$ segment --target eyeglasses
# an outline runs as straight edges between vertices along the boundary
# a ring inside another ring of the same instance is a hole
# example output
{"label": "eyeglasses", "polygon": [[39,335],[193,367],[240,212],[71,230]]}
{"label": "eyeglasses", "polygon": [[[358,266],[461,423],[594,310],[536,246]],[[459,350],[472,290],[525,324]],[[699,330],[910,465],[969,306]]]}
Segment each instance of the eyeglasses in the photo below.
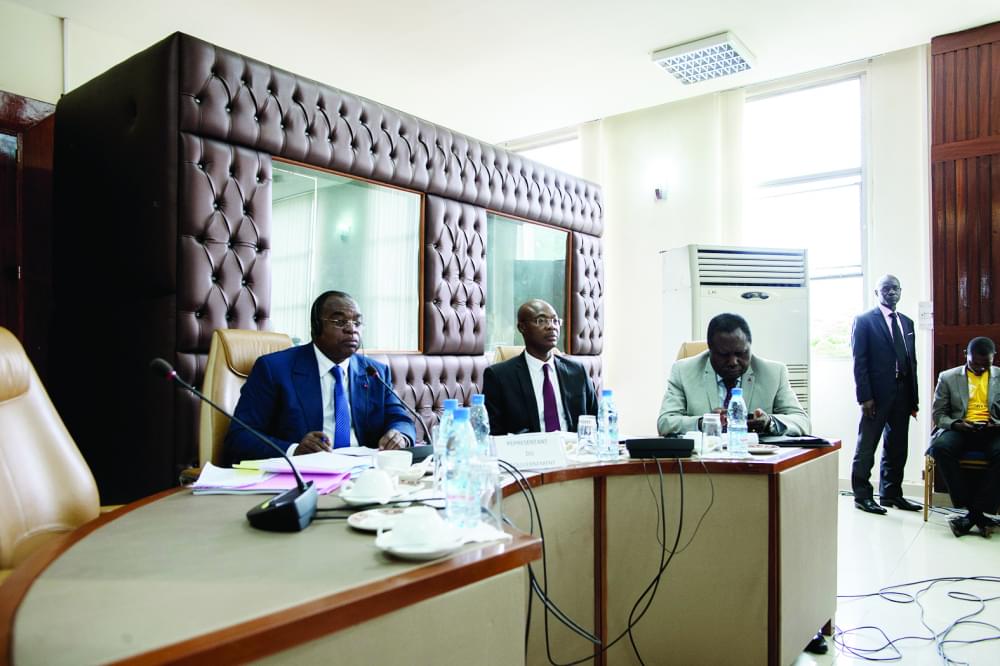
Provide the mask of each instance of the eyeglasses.
{"label": "eyeglasses", "polygon": [[530,321],[535,325],[540,328],[548,326],[550,323],[560,328],[563,322],[561,318],[555,317],[538,316],[534,319]]}
{"label": "eyeglasses", "polygon": [[341,318],[335,319],[323,318],[322,320],[330,323],[337,329],[346,329],[350,323],[356,329],[362,328],[364,324],[362,317],[360,317],[353,319],[345,319]]}

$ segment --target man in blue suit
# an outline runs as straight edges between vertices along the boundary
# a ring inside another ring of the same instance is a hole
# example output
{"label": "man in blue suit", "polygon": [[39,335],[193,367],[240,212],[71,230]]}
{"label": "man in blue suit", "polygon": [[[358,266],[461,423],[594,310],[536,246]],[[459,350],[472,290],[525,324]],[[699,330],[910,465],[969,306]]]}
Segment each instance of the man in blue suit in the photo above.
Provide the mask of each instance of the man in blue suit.
{"label": "man in blue suit", "polygon": [[[852,472],[852,483],[857,509],[875,514],[885,514],[887,505],[915,512],[921,508],[903,498],[901,487],[908,446],[908,418],[916,416],[918,407],[917,366],[915,351],[915,335],[913,321],[895,310],[902,291],[896,276],[886,275],[879,280],[875,293],[879,301],[877,307],[855,318],[852,333],[852,347],[857,400],[862,410]],[[874,462],[874,454],[880,438],[884,439],[880,479],[880,503],[875,503],[869,478]]]}
{"label": "man in blue suit", "polygon": [[[346,293],[328,290],[314,301],[310,315],[312,343],[261,356],[253,366],[235,410],[235,415],[266,435],[291,456],[350,446],[391,449],[411,446],[416,437],[413,423],[401,401],[370,373],[370,367],[391,387],[391,375],[388,367],[357,353],[363,321],[357,303]],[[273,457],[274,451],[233,420],[226,438],[226,455],[230,464],[241,460]]]}

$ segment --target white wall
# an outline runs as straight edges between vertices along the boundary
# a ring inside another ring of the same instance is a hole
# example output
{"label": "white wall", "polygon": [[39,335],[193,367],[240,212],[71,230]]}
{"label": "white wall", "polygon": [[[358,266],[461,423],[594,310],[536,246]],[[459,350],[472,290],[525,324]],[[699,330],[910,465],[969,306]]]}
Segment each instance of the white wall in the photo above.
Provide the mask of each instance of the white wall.
{"label": "white wall", "polygon": [[[662,311],[659,251],[691,243],[746,243],[741,224],[741,112],[744,92],[731,90],[596,121],[582,128],[585,176],[602,184],[607,204],[605,239],[606,287],[605,386],[616,389],[623,433],[652,434],[666,380],[665,369],[677,350],[661,348],[662,327],[670,314]],[[919,47],[881,56],[852,68],[864,72],[867,87],[865,117],[871,147],[867,156],[868,196],[868,276],[895,273],[905,287],[900,310],[916,319],[919,300],[929,300],[929,195],[927,161],[927,47]],[[843,440],[840,477],[849,478],[858,418],[850,361],[837,370],[838,381],[814,387],[814,397],[824,397],[824,413],[813,418],[816,432]],[[905,475],[908,482],[919,483],[933,384],[930,367],[931,339],[928,331],[918,331],[922,414],[911,426],[910,455]],[[667,200],[655,202],[653,189],[666,185]],[[823,79],[824,72],[808,76],[809,80]],[[843,76],[843,68],[825,74]],[[875,305],[869,288],[869,305]]]}
{"label": "white wall", "polygon": [[52,103],[56,103],[63,92],[74,88],[150,45],[131,41],[69,21],[20,6],[6,0],[0,0],[0,25],[13,26],[0,41],[0,90]]}

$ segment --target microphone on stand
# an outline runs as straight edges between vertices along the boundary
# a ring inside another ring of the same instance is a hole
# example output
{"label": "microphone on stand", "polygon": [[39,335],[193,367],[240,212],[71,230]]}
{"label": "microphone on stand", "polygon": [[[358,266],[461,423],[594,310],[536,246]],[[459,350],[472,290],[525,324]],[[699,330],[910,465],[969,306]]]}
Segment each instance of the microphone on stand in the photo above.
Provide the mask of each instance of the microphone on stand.
{"label": "microphone on stand", "polygon": [[407,404],[391,385],[390,385],[382,378],[377,369],[365,361],[365,371],[368,376],[374,378],[395,396],[399,400],[402,405],[413,417],[420,425],[425,435],[425,443],[430,444],[431,440],[428,428],[420,415],[411,407]]}
{"label": "microphone on stand", "polygon": [[313,481],[306,483],[284,451],[267,437],[215,403],[193,386],[181,379],[169,363],[161,358],[154,358],[149,367],[155,374],[175,383],[235,422],[273,449],[289,464],[298,486],[267,500],[248,511],[247,518],[252,527],[263,530],[289,532],[302,530],[311,523],[316,513],[318,494]]}

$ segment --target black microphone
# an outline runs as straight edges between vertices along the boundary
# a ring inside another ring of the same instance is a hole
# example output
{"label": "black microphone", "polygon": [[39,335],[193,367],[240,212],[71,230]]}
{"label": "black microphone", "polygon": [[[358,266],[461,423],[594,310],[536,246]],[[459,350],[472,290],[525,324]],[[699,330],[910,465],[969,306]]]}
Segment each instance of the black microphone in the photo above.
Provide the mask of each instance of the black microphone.
{"label": "black microphone", "polygon": [[391,385],[388,384],[381,376],[376,368],[365,360],[365,370],[367,375],[375,379],[385,387],[399,400],[402,405],[414,418],[420,425],[425,435],[425,444],[429,445],[432,444],[428,428],[423,420],[417,412],[407,404]]}
{"label": "black microphone", "polygon": [[215,403],[193,386],[181,379],[169,363],[161,358],[155,358],[150,364],[150,369],[156,374],[176,383],[219,412],[237,423],[277,452],[288,464],[296,479],[297,487],[267,500],[251,509],[246,516],[252,527],[263,530],[289,532],[302,530],[311,523],[316,513],[318,494],[313,482],[305,482],[294,465],[285,453],[267,437]]}

